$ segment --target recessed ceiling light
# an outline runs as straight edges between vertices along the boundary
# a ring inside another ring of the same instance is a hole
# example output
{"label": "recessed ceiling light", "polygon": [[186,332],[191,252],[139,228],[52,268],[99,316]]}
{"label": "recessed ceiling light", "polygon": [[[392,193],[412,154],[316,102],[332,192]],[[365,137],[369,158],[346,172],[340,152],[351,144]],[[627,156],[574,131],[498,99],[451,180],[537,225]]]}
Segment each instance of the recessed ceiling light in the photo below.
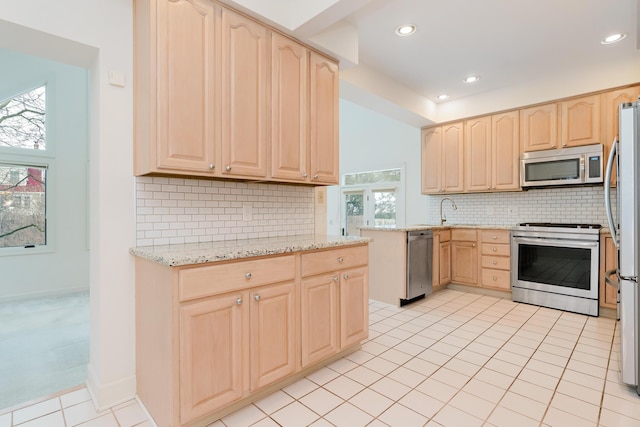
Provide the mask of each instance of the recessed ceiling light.
{"label": "recessed ceiling light", "polygon": [[436,99],[440,100],[444,100],[449,98],[449,95],[446,94],[442,94],[436,97],[438,98]]}
{"label": "recessed ceiling light", "polygon": [[415,25],[411,24],[405,24],[407,25],[402,25],[398,27],[397,27],[395,31],[397,35],[402,36],[407,36],[412,34],[416,32],[417,28]]}
{"label": "recessed ceiling light", "polygon": [[473,75],[466,77],[463,81],[466,83],[473,83],[478,81],[480,77],[478,76]]}
{"label": "recessed ceiling light", "polygon": [[626,33],[615,33],[617,34],[612,34],[608,36],[601,41],[601,44],[612,44],[620,41],[626,37]]}

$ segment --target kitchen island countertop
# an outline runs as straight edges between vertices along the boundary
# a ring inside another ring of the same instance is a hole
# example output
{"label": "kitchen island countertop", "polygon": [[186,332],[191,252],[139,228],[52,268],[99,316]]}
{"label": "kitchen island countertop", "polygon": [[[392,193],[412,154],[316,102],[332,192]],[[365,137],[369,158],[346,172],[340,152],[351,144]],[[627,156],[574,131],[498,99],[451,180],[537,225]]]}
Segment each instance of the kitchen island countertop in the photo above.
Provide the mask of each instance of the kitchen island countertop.
{"label": "kitchen island countertop", "polygon": [[226,241],[181,244],[135,247],[129,249],[130,254],[172,267],[230,260],[287,253],[338,247],[364,244],[370,242],[372,238],[360,237],[351,237],[320,235],[302,235],[296,236],[250,239]]}

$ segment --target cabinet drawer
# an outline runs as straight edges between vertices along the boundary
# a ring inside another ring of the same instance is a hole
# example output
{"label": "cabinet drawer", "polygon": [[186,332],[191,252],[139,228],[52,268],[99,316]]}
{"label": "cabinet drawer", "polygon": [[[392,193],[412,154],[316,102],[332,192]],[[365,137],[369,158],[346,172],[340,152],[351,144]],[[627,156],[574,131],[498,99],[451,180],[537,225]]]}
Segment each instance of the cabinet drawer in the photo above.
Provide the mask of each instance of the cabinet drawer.
{"label": "cabinet drawer", "polygon": [[511,245],[507,244],[482,243],[482,254],[487,255],[510,256],[510,246]]}
{"label": "cabinet drawer", "polygon": [[499,243],[506,244],[510,243],[510,232],[507,230],[482,230],[481,235],[482,241],[488,243]]}
{"label": "cabinet drawer", "polygon": [[356,247],[348,247],[306,254],[302,254],[301,273],[303,277],[354,267],[368,264],[368,246],[360,246]]}
{"label": "cabinet drawer", "polygon": [[452,229],[451,232],[451,240],[456,241],[477,241],[477,231],[474,229]]}
{"label": "cabinet drawer", "polygon": [[481,264],[482,268],[487,268],[505,270],[510,270],[510,257],[483,255]]}
{"label": "cabinet drawer", "polygon": [[510,289],[510,272],[504,270],[486,269],[482,269],[482,285],[486,287],[490,287],[503,289],[508,290]]}
{"label": "cabinet drawer", "polygon": [[178,270],[179,300],[183,301],[241,289],[295,279],[295,254],[285,256],[238,262],[184,269]]}

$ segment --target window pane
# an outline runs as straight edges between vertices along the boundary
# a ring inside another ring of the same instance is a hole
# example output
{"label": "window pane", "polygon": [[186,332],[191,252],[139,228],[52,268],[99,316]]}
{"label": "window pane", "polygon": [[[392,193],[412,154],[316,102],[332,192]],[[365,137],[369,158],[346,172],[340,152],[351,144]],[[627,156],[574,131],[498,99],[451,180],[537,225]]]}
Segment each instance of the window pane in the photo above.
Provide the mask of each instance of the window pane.
{"label": "window pane", "polygon": [[46,168],[33,166],[11,165],[0,165],[0,248],[33,246],[46,244]]}
{"label": "window pane", "polygon": [[366,172],[361,173],[345,174],[345,185],[364,184],[386,182],[399,182],[401,175],[401,169],[389,169],[391,170],[386,170]]}
{"label": "window pane", "polygon": [[375,204],[375,212],[374,216],[375,226],[396,226],[396,193],[391,191],[378,191],[374,192],[373,191]]}
{"label": "window pane", "polygon": [[45,129],[46,91],[46,86],[40,87],[7,100],[0,101],[0,147],[9,147],[42,150],[46,149]]}
{"label": "window pane", "polygon": [[346,231],[345,235],[350,236],[356,236],[359,234],[358,229],[364,225],[364,197],[363,193],[352,193],[345,195],[346,201]]}

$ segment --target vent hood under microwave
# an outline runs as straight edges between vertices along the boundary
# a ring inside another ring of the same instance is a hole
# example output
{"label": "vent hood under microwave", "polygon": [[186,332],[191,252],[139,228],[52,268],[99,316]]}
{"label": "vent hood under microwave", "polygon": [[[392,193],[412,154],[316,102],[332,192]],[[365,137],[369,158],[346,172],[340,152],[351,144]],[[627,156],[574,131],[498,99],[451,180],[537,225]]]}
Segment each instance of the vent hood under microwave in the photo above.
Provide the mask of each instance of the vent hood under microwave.
{"label": "vent hood under microwave", "polygon": [[523,153],[520,157],[520,178],[523,189],[538,187],[578,185],[594,185],[603,183],[603,144],[591,145]]}

